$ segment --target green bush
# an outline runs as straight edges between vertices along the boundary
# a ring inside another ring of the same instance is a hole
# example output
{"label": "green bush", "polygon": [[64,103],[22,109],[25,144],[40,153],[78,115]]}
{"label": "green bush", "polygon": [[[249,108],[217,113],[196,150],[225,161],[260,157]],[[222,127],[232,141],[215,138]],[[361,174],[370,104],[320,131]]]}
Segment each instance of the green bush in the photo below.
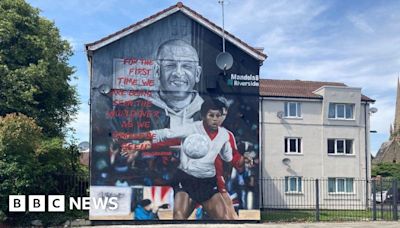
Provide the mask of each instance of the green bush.
{"label": "green bush", "polygon": [[400,180],[400,164],[396,163],[382,163],[374,165],[373,164],[371,176],[372,175],[374,177],[378,176],[395,178],[399,180]]}
{"label": "green bush", "polygon": [[84,196],[82,186],[76,186],[78,178],[81,183],[88,183],[89,179],[87,170],[81,167],[79,163],[79,153],[76,145],[69,145],[59,138],[46,138],[41,132],[41,128],[37,126],[33,119],[21,114],[9,114],[4,117],[0,117],[0,221],[4,220],[8,223],[14,225],[29,225],[32,220],[41,220],[44,225],[59,225],[67,220],[85,216],[85,212],[69,211],[65,213],[12,213],[8,212],[8,195],[32,195],[37,194],[41,195],[58,194],[69,196]]}

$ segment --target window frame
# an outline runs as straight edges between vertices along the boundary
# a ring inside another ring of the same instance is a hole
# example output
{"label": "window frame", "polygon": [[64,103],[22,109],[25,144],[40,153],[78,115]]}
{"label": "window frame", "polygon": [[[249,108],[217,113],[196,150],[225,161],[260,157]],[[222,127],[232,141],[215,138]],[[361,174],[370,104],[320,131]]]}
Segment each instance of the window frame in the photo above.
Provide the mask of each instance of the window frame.
{"label": "window frame", "polygon": [[[350,177],[328,177],[327,190],[329,194],[353,194],[355,193],[354,178]],[[343,180],[343,191],[339,191],[340,186],[339,185],[339,180]],[[330,185],[332,179],[334,182],[334,191],[330,191]],[[352,183],[351,184],[351,185],[348,184]],[[349,191],[350,190],[352,191]]]}
{"label": "window frame", "polygon": [[[292,101],[288,101],[284,102],[284,118],[287,118],[298,119],[302,118],[301,105],[301,103],[300,102]],[[295,104],[295,113],[297,113],[293,116],[294,115],[290,115],[291,111],[290,105],[292,104]]]}
{"label": "window frame", "polygon": [[[300,137],[284,137],[284,153],[287,154],[303,154],[303,145],[302,138]],[[294,152],[291,151],[291,145],[290,141],[292,140],[295,140],[295,143],[296,151]]]}
{"label": "window frame", "polygon": [[[346,156],[350,156],[355,155],[354,148],[354,139],[335,138],[328,138],[327,141],[327,153],[328,155],[341,156],[345,155]],[[338,152],[338,141],[343,142],[343,152]],[[333,149],[334,149],[333,153],[330,153],[330,141],[332,141],[333,139],[334,143]],[[347,153],[348,149],[348,143],[351,143],[350,150],[351,153]]]}
{"label": "window frame", "polygon": [[[284,189],[285,187],[285,193],[288,194],[303,194],[303,181],[302,176],[285,176],[285,180],[284,178],[285,183],[283,184],[285,184]],[[292,189],[291,180],[294,179],[295,179],[295,190],[290,190]]]}
{"label": "window frame", "polygon": [[[355,108],[355,104],[353,103],[338,103],[330,102],[328,108],[328,119],[335,120],[355,120],[354,110]],[[343,106],[343,117],[338,117],[338,107],[340,107]],[[332,117],[330,116],[331,112],[331,105],[333,105],[334,111],[334,117]],[[351,113],[351,117],[347,117],[348,111],[348,106],[349,108],[350,106],[349,113]]]}

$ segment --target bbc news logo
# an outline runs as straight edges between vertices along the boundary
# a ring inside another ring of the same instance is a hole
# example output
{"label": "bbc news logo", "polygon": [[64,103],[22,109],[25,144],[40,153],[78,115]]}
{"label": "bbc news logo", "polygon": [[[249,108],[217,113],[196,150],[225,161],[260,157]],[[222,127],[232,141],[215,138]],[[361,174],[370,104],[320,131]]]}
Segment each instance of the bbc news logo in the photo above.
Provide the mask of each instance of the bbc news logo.
{"label": "bbc news logo", "polygon": [[[30,195],[27,197],[24,195],[9,195],[9,212],[23,212],[27,211],[32,212],[46,212],[46,203],[47,205],[47,212],[65,212],[66,205],[65,196],[63,195],[48,195],[47,200],[45,195]],[[68,206],[69,210],[88,210],[92,208],[96,209],[105,210],[114,210],[118,209],[118,197],[98,197],[100,198],[92,197],[69,197],[69,201]]]}

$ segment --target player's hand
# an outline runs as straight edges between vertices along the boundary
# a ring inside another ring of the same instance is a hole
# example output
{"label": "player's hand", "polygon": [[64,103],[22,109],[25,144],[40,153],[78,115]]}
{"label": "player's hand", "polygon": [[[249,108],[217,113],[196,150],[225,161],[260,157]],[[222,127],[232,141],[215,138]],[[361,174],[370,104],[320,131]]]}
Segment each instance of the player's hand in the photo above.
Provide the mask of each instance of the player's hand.
{"label": "player's hand", "polygon": [[115,155],[119,152],[119,148],[114,148],[113,145],[110,145],[109,149],[111,154],[111,155]]}
{"label": "player's hand", "polygon": [[130,163],[132,162],[132,167],[134,167],[134,163],[135,165],[134,161],[137,156],[138,151],[134,152],[136,153],[132,153],[128,155],[127,156],[127,162]]}
{"label": "player's hand", "polygon": [[245,163],[246,167],[252,168],[253,166],[254,168],[254,160],[252,158],[246,157],[245,158]]}
{"label": "player's hand", "polygon": [[138,152],[137,150],[131,150],[122,148],[121,153],[120,151],[121,156],[126,157],[130,156]]}
{"label": "player's hand", "polygon": [[243,158],[244,156],[245,166],[248,168],[252,168],[256,165],[255,164],[253,157],[251,153],[246,152],[245,154],[244,152]]}

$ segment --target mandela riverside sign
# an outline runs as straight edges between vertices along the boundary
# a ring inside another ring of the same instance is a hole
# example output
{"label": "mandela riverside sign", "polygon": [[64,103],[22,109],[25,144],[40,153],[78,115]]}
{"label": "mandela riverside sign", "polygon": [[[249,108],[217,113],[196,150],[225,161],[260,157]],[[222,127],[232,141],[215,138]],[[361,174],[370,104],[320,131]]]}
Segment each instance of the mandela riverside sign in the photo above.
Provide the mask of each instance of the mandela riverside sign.
{"label": "mandela riverside sign", "polygon": [[245,74],[246,75],[231,74],[229,79],[228,80],[227,84],[231,86],[235,86],[248,87],[252,86],[255,87],[259,87],[259,75]]}

